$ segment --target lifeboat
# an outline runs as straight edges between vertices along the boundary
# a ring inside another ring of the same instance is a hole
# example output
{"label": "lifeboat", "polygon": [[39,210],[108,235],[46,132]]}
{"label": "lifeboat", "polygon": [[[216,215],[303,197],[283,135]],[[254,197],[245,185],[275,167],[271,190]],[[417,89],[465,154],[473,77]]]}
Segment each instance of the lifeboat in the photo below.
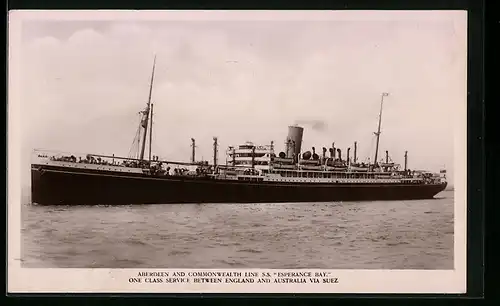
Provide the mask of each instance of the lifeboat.
{"label": "lifeboat", "polygon": [[291,169],[291,170],[295,169],[295,165],[291,164],[272,164],[273,168],[278,169]]}
{"label": "lifeboat", "polygon": [[328,171],[345,171],[349,168],[346,166],[327,166],[326,169]]}
{"label": "lifeboat", "polygon": [[350,169],[351,171],[362,172],[366,172],[370,169],[367,167],[351,166]]}
{"label": "lifeboat", "polygon": [[323,167],[318,165],[319,166],[311,165],[303,165],[300,167],[304,170],[316,170],[318,171],[323,170]]}
{"label": "lifeboat", "polygon": [[302,160],[301,159],[300,164],[305,165],[311,165],[315,166],[318,165],[319,167],[320,163],[320,160]]}
{"label": "lifeboat", "polygon": [[345,171],[349,168],[346,166],[335,166],[333,167],[334,171]]}
{"label": "lifeboat", "polygon": [[293,162],[293,158],[284,158],[276,157],[272,159],[272,162],[275,163],[279,163],[292,164]]}

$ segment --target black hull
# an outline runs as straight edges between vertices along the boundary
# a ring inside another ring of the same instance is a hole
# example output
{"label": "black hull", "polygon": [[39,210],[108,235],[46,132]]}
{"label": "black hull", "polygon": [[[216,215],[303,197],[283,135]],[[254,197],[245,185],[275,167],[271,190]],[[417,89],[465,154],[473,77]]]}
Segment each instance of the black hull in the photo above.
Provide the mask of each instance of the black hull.
{"label": "black hull", "polygon": [[205,203],[256,203],[279,202],[318,202],[341,201],[376,201],[430,199],[446,188],[446,183],[438,184],[388,184],[308,183],[248,182],[224,180],[216,180],[208,178],[166,176],[156,177],[140,174],[122,173],[41,165],[36,165],[32,169],[32,202],[41,205],[121,205],[144,204]]}

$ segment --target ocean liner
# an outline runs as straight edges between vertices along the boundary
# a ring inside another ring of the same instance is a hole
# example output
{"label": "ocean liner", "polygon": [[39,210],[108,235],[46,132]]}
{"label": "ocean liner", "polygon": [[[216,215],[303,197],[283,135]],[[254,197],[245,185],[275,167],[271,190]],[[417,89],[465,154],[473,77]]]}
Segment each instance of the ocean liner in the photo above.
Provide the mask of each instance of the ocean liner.
{"label": "ocean liner", "polygon": [[[341,148],[336,148],[334,143],[328,148],[324,147],[317,153],[314,147],[306,151],[302,151],[303,127],[296,125],[289,126],[283,150],[276,155],[274,143],[260,145],[249,142],[227,148],[225,163],[219,163],[217,137],[213,139],[213,161],[196,161],[195,139],[191,139],[192,151],[190,162],[161,160],[158,156],[151,155],[153,104],[151,100],[155,69],[156,57],[152,71],[147,105],[141,113],[141,119],[134,142],[137,146],[137,155],[125,157],[109,155],[85,154],[81,156],[65,153],[34,150],[31,166],[31,203],[42,205],[121,205],[144,204],[297,202],[414,200],[432,198],[446,188],[446,171],[442,170],[438,173],[410,170],[407,164],[407,152],[405,152],[403,167],[393,162],[386,150],[384,159],[378,161],[380,132],[383,102],[388,93],[382,93],[375,149],[373,162],[362,163],[358,161],[356,141],[351,158],[351,148],[347,148],[347,154],[343,156]],[[148,134],[149,138],[149,157],[145,157]]]}

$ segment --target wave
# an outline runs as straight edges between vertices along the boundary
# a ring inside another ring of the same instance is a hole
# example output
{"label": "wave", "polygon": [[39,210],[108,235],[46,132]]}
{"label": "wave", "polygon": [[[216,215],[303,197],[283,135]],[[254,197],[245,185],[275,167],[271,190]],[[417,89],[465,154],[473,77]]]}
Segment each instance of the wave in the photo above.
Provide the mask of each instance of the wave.
{"label": "wave", "polygon": [[401,241],[397,242],[388,242],[387,245],[390,246],[404,245],[409,244],[408,242],[404,241]]}
{"label": "wave", "polygon": [[243,249],[236,251],[239,252],[255,253],[263,253],[263,251],[254,249],[246,248],[247,249]]}
{"label": "wave", "polygon": [[188,255],[192,253],[190,251],[178,250],[173,250],[168,253],[170,255]]}

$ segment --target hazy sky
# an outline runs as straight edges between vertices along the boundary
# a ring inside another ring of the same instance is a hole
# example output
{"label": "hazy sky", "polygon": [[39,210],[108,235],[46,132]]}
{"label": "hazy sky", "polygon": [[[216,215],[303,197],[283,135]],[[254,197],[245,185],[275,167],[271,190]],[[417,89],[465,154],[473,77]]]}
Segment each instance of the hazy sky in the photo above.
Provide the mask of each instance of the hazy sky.
{"label": "hazy sky", "polygon": [[[433,18],[426,18],[428,13],[411,13],[412,18],[406,19],[398,12],[373,13],[378,18],[328,18],[318,21],[302,18],[294,20],[174,20],[168,21],[100,20],[56,21],[46,20],[26,21],[22,23],[21,65],[20,70],[23,146],[28,160],[31,148],[46,148],[64,151],[87,152],[128,156],[139,122],[139,112],[146,105],[153,57],[157,53],[157,66],[153,97],[155,108],[153,154],[169,159],[190,161],[190,137],[197,139],[197,158],[212,159],[212,136],[219,136],[219,160],[225,160],[224,153],[227,146],[249,141],[267,144],[274,140],[278,149],[283,150],[288,125],[301,121],[305,129],[303,148],[330,146],[333,141],[345,151],[357,140],[361,160],[373,156],[381,92],[390,92],[384,103],[380,152],[387,150],[396,162],[403,163],[404,150],[409,150],[409,168],[437,170],[445,165],[452,173],[453,159],[454,109],[466,102],[466,21],[464,12],[433,12]],[[323,124],[306,124],[310,120]]]}

